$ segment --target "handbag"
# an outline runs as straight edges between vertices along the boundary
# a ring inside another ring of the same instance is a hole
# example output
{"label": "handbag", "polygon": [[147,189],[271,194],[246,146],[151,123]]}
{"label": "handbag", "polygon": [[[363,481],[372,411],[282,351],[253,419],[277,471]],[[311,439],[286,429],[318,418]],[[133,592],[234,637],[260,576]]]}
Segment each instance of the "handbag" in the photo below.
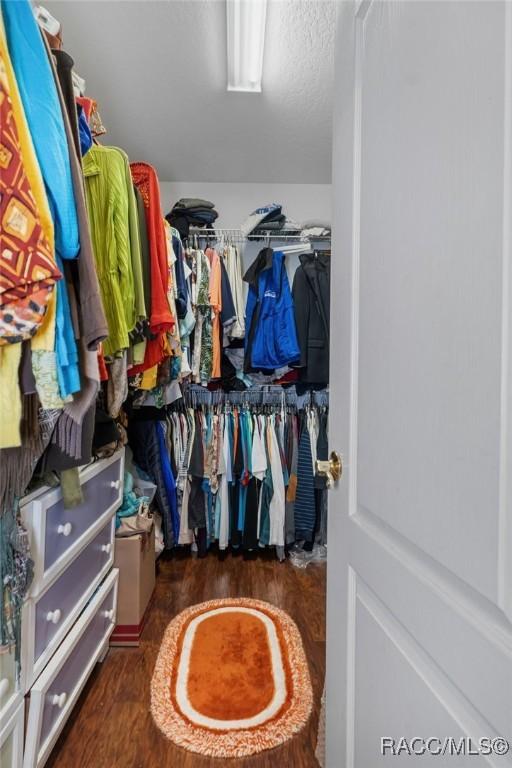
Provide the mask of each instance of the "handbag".
{"label": "handbag", "polygon": [[126,537],[138,534],[151,532],[153,525],[153,516],[147,502],[141,501],[139,508],[136,514],[120,518],[120,524],[115,533],[116,537]]}

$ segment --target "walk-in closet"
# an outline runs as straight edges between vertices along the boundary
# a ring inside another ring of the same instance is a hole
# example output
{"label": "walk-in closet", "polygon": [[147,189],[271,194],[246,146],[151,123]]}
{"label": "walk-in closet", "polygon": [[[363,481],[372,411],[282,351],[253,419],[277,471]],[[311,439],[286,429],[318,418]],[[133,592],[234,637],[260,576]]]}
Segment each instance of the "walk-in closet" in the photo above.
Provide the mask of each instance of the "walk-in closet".
{"label": "walk-in closet", "polygon": [[374,768],[394,762],[461,767],[510,764],[512,697],[512,409],[512,218],[512,2],[361,0],[0,0],[0,767],[15,768]]}
{"label": "walk-in closet", "polygon": [[[25,0],[2,2],[2,50],[6,97],[2,104],[6,147],[18,163],[1,178],[7,221],[2,256],[2,383],[10,398],[2,400],[2,552],[2,577],[7,586],[1,626],[7,684],[3,700],[11,715],[1,747],[10,766],[198,765],[208,758],[239,763],[271,753],[284,765],[314,765],[324,689],[328,487],[334,482],[328,448],[331,230],[331,129],[335,4],[303,4],[309,27],[319,27],[308,47],[327,46],[314,57],[325,78],[311,113],[297,129],[297,142],[313,154],[303,165],[299,149],[265,143],[255,124],[274,119],[259,82],[251,81],[262,35],[284,21],[284,7],[267,2],[51,3],[43,7]],[[174,86],[158,95],[153,54],[164,56]],[[193,47],[212,44],[222,23],[225,51],[212,59],[205,46],[200,67]],[[170,31],[169,51],[156,50],[148,38],[165,26]],[[301,65],[311,95],[317,81],[310,59]],[[223,62],[226,71],[211,84],[212,68]],[[9,262],[8,251],[17,248],[24,260]],[[296,18],[296,30],[305,33],[306,18]],[[303,111],[293,99],[291,120]],[[241,34],[252,51],[238,50]],[[108,46],[120,45],[113,62]],[[281,144],[288,121],[281,119]]]}

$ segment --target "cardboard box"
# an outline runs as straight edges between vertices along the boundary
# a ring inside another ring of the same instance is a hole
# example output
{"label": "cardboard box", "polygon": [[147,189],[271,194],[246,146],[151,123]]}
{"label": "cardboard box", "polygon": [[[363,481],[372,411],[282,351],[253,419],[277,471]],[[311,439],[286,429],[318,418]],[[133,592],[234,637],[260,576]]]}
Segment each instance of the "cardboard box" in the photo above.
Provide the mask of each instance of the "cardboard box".
{"label": "cardboard box", "polygon": [[110,645],[138,646],[148,607],[155,585],[155,532],[153,527],[151,533],[115,539],[115,550],[114,567],[119,569],[119,578],[117,612],[117,624],[110,640]]}

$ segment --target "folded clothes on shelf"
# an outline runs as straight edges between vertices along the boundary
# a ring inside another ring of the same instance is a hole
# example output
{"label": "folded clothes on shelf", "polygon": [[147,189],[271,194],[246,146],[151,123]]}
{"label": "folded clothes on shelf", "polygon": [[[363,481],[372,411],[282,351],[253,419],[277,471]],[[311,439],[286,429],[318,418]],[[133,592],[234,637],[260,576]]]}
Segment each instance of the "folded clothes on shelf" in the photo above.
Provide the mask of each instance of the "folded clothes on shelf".
{"label": "folded clothes on shelf", "polygon": [[242,233],[246,236],[250,234],[259,226],[266,222],[274,221],[280,217],[282,213],[282,206],[277,203],[271,203],[254,210],[241,226]]}
{"label": "folded clothes on shelf", "polygon": [[210,201],[199,198],[182,198],[174,205],[173,209],[182,209],[186,210],[195,209],[214,209],[214,203]]}
{"label": "folded clothes on shelf", "polygon": [[319,237],[325,237],[331,235],[331,228],[322,227],[318,226],[319,227],[306,227],[301,230],[301,236],[305,239]]}
{"label": "folded clothes on shelf", "polygon": [[177,229],[183,239],[188,238],[190,226],[201,227],[211,227],[218,217],[218,213],[214,207],[214,203],[210,201],[197,198],[181,198],[173,207],[171,211],[167,214],[166,218],[170,225]]}

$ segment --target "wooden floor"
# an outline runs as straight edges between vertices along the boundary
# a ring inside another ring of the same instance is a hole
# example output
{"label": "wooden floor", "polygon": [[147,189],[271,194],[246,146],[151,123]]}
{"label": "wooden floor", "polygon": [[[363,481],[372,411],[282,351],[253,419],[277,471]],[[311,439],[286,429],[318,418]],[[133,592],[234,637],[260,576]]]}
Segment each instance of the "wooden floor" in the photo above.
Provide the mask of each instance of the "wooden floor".
{"label": "wooden floor", "polygon": [[[159,564],[157,583],[140,648],[112,648],[103,664],[98,664],[83,692],[47,764],[47,768],[217,768],[228,763],[230,768],[311,768],[318,765],[314,755],[320,700],[323,686],[325,665],[325,564],[311,564],[303,570],[267,557],[249,561],[229,555],[223,562],[211,553],[205,560],[189,558],[165,560]],[[309,664],[315,699],[314,713],[307,727],[286,745],[250,758],[223,760],[203,757],[176,747],[164,737],[153,723],[149,708],[151,677],[164,630],[171,619],[186,607],[209,599],[236,596],[266,600],[288,612],[296,622],[301,632]]]}

